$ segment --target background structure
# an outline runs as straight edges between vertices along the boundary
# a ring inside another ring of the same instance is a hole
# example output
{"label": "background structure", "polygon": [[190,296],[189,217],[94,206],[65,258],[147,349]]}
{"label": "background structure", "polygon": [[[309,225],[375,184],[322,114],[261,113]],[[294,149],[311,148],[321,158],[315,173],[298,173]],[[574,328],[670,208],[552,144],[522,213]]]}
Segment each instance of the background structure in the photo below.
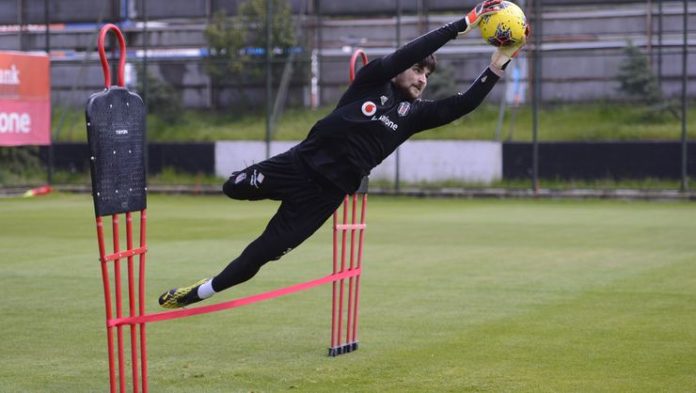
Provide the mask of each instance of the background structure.
{"label": "background structure", "polygon": [[[279,7],[287,6],[290,32],[263,32],[264,18],[238,20],[244,1],[205,0],[160,2],[141,0],[81,1],[13,0],[0,3],[0,50],[39,51],[50,52],[54,134],[60,136],[64,111],[80,109],[90,94],[102,88],[102,77],[95,50],[96,34],[102,23],[117,23],[125,33],[129,45],[127,83],[147,99],[155,99],[163,85],[181,100],[182,108],[240,113],[262,109],[267,118],[265,130],[257,136],[269,145],[277,131],[277,120],[287,108],[319,108],[333,105],[346,86],[348,59],[354,48],[364,48],[370,57],[381,56],[415,37],[463,15],[476,1],[427,0],[335,1],[320,0],[256,1],[264,14],[270,8],[275,28]],[[687,22],[696,15],[696,9],[685,1],[623,0],[610,3],[590,0],[522,0],[517,2],[524,8],[534,30],[534,39],[501,88],[495,88],[487,102],[500,103],[500,120],[494,135],[485,138],[504,142],[516,142],[516,129],[533,130],[531,158],[501,157],[504,176],[531,176],[536,188],[539,176],[555,178],[574,177],[563,171],[556,171],[539,147],[537,133],[553,141],[553,129],[540,129],[538,116],[561,105],[569,106],[600,102],[608,106],[641,101],[620,89],[620,75],[633,46],[635,56],[645,59],[657,95],[650,107],[656,113],[669,112],[684,123],[669,141],[675,144],[679,157],[668,156],[678,163],[662,162],[659,167],[677,166],[667,178],[682,178],[682,188],[686,188],[690,165],[685,111],[696,94],[696,66],[691,53],[696,43],[696,28]],[[444,46],[438,53],[444,75],[439,84],[464,89],[488,63],[491,49],[476,33]],[[205,30],[224,14],[227,25],[248,32],[236,54],[243,62],[236,74],[216,76],[210,72],[211,64],[226,67],[221,50],[212,47]],[[515,119],[518,107],[533,106],[535,115],[530,125]],[[505,146],[501,152],[527,152],[526,147]],[[555,145],[546,156],[563,156]],[[610,168],[602,171],[610,177],[621,171]],[[398,187],[400,165],[397,158],[395,179]],[[291,34],[295,40],[279,42]],[[645,177],[655,176],[655,172],[647,171]],[[273,35],[270,44],[264,33]]]}

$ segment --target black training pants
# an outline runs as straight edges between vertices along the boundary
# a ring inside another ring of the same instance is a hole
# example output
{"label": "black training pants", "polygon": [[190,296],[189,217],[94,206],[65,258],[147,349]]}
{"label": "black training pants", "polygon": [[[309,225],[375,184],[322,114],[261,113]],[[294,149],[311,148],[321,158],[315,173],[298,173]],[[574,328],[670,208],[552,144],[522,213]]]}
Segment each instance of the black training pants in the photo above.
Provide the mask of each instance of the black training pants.
{"label": "black training pants", "polygon": [[333,213],[342,203],[345,193],[336,187],[329,184],[321,184],[313,180],[295,156],[293,149],[235,173],[224,183],[223,192],[231,198],[242,200],[257,200],[268,199],[281,201],[281,205],[261,235],[247,246],[241,254],[213,279],[212,285],[215,292],[220,291],[248,280],[254,276],[265,263],[278,259],[310,237]]}

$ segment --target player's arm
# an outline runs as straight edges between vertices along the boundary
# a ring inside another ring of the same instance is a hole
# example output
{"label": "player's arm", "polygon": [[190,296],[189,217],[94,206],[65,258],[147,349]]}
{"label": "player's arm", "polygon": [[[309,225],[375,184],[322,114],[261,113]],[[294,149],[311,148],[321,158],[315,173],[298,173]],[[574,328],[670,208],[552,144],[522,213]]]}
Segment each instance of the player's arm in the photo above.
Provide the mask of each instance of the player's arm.
{"label": "player's arm", "polygon": [[419,109],[415,114],[412,120],[415,132],[418,132],[438,127],[449,123],[475,110],[483,101],[493,88],[503,73],[492,66],[489,66],[481,73],[467,90],[441,100],[430,101],[424,100],[420,102]]}
{"label": "player's arm", "polygon": [[437,127],[451,122],[469,113],[478,107],[489,93],[503,74],[505,69],[513,58],[517,55],[526,42],[530,30],[526,30],[523,42],[514,46],[496,48],[491,58],[491,63],[465,92],[441,100],[421,102],[421,107],[414,119],[414,128],[417,132]]}
{"label": "player's arm", "polygon": [[459,35],[466,34],[475,28],[484,16],[497,12],[500,8],[501,0],[487,0],[479,4],[467,14],[464,18],[450,23],[415,39],[383,58],[374,60],[360,70],[356,76],[354,84],[383,82],[389,80],[420,61]]}

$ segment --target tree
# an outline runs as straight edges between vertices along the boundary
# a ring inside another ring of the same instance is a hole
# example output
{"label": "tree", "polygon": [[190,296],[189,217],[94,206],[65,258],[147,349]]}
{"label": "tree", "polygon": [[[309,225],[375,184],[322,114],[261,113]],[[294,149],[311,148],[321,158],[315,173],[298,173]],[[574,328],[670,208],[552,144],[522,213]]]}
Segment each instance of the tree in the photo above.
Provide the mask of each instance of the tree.
{"label": "tree", "polygon": [[156,77],[147,72],[147,88],[146,95],[147,109],[148,113],[155,114],[159,116],[165,123],[171,124],[176,122],[181,118],[182,110],[182,101],[181,92],[165,81]]}
{"label": "tree", "polygon": [[[287,0],[271,0],[272,4],[272,34],[271,39],[275,54],[282,56],[287,56],[287,50],[296,44],[295,29],[292,17],[290,5]],[[256,47],[261,48],[266,48],[267,44],[267,37],[266,33],[267,25],[267,0],[249,0],[239,5],[239,15],[245,20],[251,34],[251,44]]]}
{"label": "tree", "polygon": [[662,115],[668,113],[675,118],[679,118],[680,116],[674,104],[664,98],[660,89],[658,81],[650,66],[649,58],[630,42],[629,42],[624,51],[626,58],[620,66],[619,73],[617,77],[620,83],[619,90],[631,98],[635,99],[639,102],[649,105],[648,109],[643,115],[641,120],[653,122],[661,122],[667,119]]}
{"label": "tree", "polygon": [[424,94],[425,98],[434,100],[446,98],[456,93],[456,80],[453,69],[447,64],[443,62],[438,62],[436,69],[428,79],[428,87]]}
{"label": "tree", "polygon": [[[212,79],[214,92],[213,103],[217,102],[220,87],[226,85],[232,85],[244,95],[244,85],[250,83],[259,83],[263,75],[263,67],[253,67],[254,63],[260,63],[265,59],[267,15],[266,0],[248,0],[239,4],[237,17],[228,17],[223,10],[216,12],[205,30],[204,34],[209,46],[209,55],[205,60],[205,70]],[[294,25],[290,6],[287,0],[272,0],[272,45],[275,59],[288,57],[289,49],[294,46],[296,42]]]}
{"label": "tree", "polygon": [[659,102],[662,98],[657,79],[650,66],[648,57],[641,52],[640,49],[629,42],[624,51],[626,58],[620,66],[619,73],[617,77],[620,83],[619,90],[630,97],[649,104],[653,104]]}
{"label": "tree", "polygon": [[219,90],[219,86],[228,81],[237,81],[239,84],[239,78],[248,59],[241,55],[246,39],[246,28],[242,26],[240,18],[228,18],[224,11],[217,11],[204,31],[204,35],[208,43],[209,51],[208,57],[204,58],[204,68],[206,73],[211,77],[213,86],[213,105],[215,106],[218,100]]}

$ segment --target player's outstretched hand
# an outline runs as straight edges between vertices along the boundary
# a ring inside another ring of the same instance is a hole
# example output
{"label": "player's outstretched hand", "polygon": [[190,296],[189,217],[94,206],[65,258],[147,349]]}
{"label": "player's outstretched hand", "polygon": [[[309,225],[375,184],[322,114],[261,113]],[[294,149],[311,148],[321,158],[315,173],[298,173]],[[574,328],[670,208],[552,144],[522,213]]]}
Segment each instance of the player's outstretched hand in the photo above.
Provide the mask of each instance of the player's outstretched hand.
{"label": "player's outstretched hand", "polygon": [[530,32],[530,28],[527,24],[525,31],[524,39],[520,43],[513,45],[501,47],[497,47],[495,51],[492,56],[491,62],[493,66],[497,67],[499,69],[505,69],[508,63],[519,54],[519,52],[524,45],[526,45]]}
{"label": "player's outstretched hand", "polygon": [[466,34],[472,30],[477,27],[481,20],[484,16],[493,14],[499,11],[502,0],[487,0],[478,4],[466,15],[465,19],[467,26],[465,30],[460,33],[460,35]]}

